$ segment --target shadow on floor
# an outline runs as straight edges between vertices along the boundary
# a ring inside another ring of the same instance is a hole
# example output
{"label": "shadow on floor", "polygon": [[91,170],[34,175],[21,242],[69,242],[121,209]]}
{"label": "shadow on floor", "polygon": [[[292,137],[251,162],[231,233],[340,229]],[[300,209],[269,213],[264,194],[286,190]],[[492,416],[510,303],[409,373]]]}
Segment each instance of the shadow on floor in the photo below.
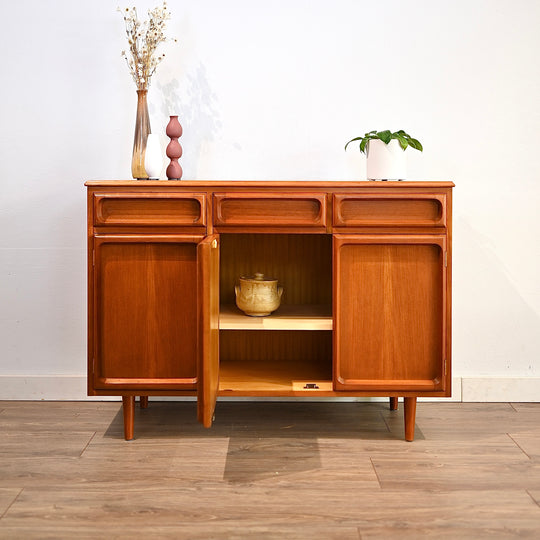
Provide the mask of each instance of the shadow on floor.
{"label": "shadow on floor", "polygon": [[[400,404],[400,411],[389,411],[388,405],[383,402],[370,403],[360,402],[351,403],[327,402],[217,402],[216,415],[212,428],[207,429],[197,422],[197,402],[168,402],[150,401],[148,409],[141,409],[136,404],[135,421],[135,439],[141,439],[186,437],[279,438],[317,437],[324,438],[370,439],[378,440],[403,438],[403,415]],[[121,405],[118,412],[105,433],[106,437],[123,438],[123,423]],[[416,438],[424,438],[417,427]]]}
{"label": "shadow on floor", "polygon": [[[207,429],[197,422],[197,402],[168,402],[150,401],[148,409],[140,409],[137,403],[135,415],[135,440],[143,441],[168,439],[180,443],[183,439],[228,438],[228,448],[224,471],[224,480],[233,483],[247,483],[267,478],[300,473],[314,474],[322,468],[319,445],[319,439],[337,439],[396,440],[403,439],[403,411],[390,411],[387,403],[289,402],[223,402],[217,404],[215,421],[211,429]],[[119,406],[119,410],[104,436],[123,439],[123,425],[122,410]],[[425,438],[417,428],[416,439]]]}

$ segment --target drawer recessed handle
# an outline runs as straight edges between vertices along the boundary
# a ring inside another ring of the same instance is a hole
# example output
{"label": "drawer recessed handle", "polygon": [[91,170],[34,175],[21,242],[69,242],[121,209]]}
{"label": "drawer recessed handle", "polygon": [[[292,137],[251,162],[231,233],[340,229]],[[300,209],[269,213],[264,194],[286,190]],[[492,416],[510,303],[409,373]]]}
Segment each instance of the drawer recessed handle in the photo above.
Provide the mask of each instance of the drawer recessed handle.
{"label": "drawer recessed handle", "polygon": [[306,386],[305,384],[304,389],[319,389],[319,386],[315,383],[306,383]]}

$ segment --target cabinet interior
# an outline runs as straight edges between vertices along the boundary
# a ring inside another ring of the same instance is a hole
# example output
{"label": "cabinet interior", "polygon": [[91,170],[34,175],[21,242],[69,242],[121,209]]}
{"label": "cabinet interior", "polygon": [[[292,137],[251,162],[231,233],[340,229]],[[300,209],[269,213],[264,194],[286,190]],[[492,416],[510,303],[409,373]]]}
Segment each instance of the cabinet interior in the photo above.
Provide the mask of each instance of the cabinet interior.
{"label": "cabinet interior", "polygon": [[[318,234],[221,234],[220,254],[220,391],[265,392],[312,390],[308,387],[315,385],[314,390],[332,390],[332,235]],[[257,271],[275,279],[284,290],[280,308],[270,316],[262,318],[245,316],[235,305],[235,286],[240,276],[254,275]]]}

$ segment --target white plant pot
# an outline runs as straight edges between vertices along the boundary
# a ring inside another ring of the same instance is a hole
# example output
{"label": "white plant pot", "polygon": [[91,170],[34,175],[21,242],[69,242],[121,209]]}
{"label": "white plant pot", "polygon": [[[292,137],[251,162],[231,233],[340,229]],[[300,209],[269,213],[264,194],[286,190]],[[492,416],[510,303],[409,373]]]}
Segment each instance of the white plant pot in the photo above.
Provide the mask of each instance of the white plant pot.
{"label": "white plant pot", "polygon": [[367,152],[367,176],[368,180],[402,180],[406,178],[406,154],[396,139],[392,139],[388,145],[379,139],[369,140]]}
{"label": "white plant pot", "polygon": [[163,167],[163,158],[159,141],[159,138],[157,134],[149,134],[147,139],[144,166],[149,179],[158,180]]}

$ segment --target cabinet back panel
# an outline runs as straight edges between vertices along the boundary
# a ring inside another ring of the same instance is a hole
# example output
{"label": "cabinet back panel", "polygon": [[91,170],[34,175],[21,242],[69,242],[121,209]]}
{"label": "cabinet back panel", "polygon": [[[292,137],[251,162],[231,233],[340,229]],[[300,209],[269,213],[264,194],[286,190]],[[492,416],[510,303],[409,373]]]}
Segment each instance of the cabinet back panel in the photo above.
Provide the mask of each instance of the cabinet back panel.
{"label": "cabinet back panel", "polygon": [[407,245],[351,244],[341,246],[339,253],[341,272],[338,288],[338,327],[339,339],[338,362],[336,377],[343,383],[358,387],[376,385],[383,381],[401,381],[401,385],[426,383],[442,380],[443,330],[443,256],[439,246],[430,244]]}
{"label": "cabinet back panel", "polygon": [[166,379],[197,378],[197,267],[196,244],[158,243],[122,243],[106,242],[99,249],[97,260],[97,318],[98,324],[97,347],[97,377],[107,379]]}
{"label": "cabinet back panel", "polygon": [[227,381],[233,383],[244,380],[259,386],[280,384],[292,387],[293,380],[332,380],[332,331],[220,331],[220,387],[225,390]]}
{"label": "cabinet back panel", "polygon": [[321,305],[332,305],[332,235],[305,234],[221,234],[220,283],[220,300],[222,304],[235,304],[234,287],[240,276],[247,276],[262,271],[266,276],[278,279],[278,284],[284,288],[282,305],[316,304]]}

